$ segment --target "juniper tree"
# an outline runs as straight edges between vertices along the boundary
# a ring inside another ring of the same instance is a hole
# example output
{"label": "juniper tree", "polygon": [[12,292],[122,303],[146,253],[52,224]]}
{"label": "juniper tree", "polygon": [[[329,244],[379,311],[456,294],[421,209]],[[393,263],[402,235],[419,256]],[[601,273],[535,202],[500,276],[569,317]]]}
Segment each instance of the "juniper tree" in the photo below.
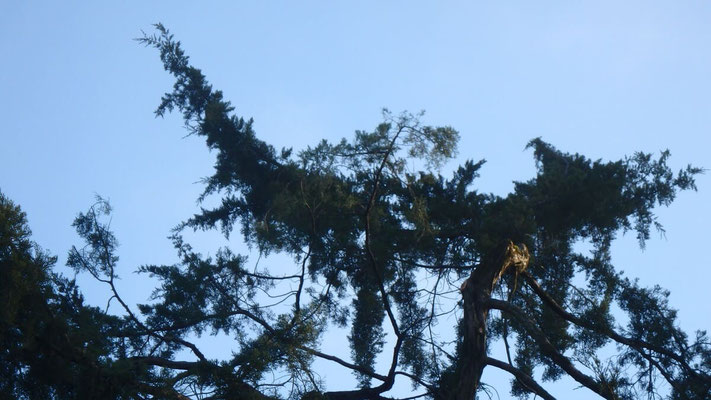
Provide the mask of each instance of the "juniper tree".
{"label": "juniper tree", "polygon": [[[537,174],[504,197],[477,192],[475,182],[484,161],[467,161],[446,178],[438,168],[456,154],[459,135],[454,128],[423,125],[417,115],[384,113],[384,121],[371,131],[357,131],[352,139],[333,143],[324,140],[299,152],[276,148],[256,137],[252,120],[239,117],[220,91],[213,89],[165,27],[156,25],[158,32],[139,41],[158,50],[164,67],[176,80],[172,91],[164,95],[155,114],[180,113],[190,134],[204,139],[216,156],[214,174],[206,179],[201,200],[219,198],[217,207],[205,207],[177,227],[172,237],[180,260],[172,265],[146,265],[139,270],[161,280],[151,303],[134,308],[124,302],[113,284],[117,266],[116,240],[101,218],[107,206],[102,200],[74,222],[87,246],[71,250],[68,264],[104,282],[125,312],[112,320],[111,345],[122,350],[109,357],[136,365],[132,397],[137,398],[265,399],[278,397],[344,399],[385,399],[397,379],[411,381],[417,393],[433,399],[473,399],[481,387],[482,370],[497,367],[511,375],[514,396],[552,398],[543,385],[567,375],[604,399],[656,397],[660,381],[669,385],[669,399],[708,398],[711,385],[711,350],[705,331],[691,338],[677,326],[664,289],[642,287],[613,268],[610,246],[620,232],[635,232],[642,246],[653,229],[661,228],[654,215],[654,207],[670,205],[679,191],[696,189],[694,176],[702,170],[690,166],[674,174],[668,165],[668,151],[657,157],[641,153],[613,162],[593,161],[581,155],[562,152],[539,138],[528,143],[536,164]],[[228,248],[216,249],[211,257],[200,254],[183,238],[185,230],[220,230],[226,236],[237,233],[260,254],[286,253],[294,263],[277,272],[254,268],[247,258]],[[223,334],[234,336],[237,346],[220,360],[207,358],[192,340],[196,334]],[[356,374],[358,387],[325,386],[312,366],[317,358]],[[348,328],[351,358],[321,352],[320,339],[335,326]],[[504,346],[507,359],[493,359],[489,350],[493,344]],[[616,345],[616,356],[604,359],[601,348]],[[588,242],[593,251],[580,253],[573,244]],[[446,329],[457,339],[448,343],[441,336]],[[387,369],[376,369],[377,358],[387,360]],[[292,288],[281,296],[276,289]]]}

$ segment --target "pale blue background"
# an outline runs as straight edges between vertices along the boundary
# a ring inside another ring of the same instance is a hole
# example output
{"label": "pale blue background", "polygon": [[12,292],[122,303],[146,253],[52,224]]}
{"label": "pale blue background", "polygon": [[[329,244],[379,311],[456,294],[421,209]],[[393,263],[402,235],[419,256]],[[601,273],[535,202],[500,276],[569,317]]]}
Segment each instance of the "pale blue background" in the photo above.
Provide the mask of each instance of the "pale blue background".
{"label": "pale blue background", "polygon": [[[335,139],[378,124],[382,106],[395,111],[426,109],[425,123],[452,125],[461,132],[460,160],[487,158],[478,189],[505,195],[515,180],[526,180],[534,174],[531,152],[523,150],[528,140],[539,135],[563,150],[612,161],[641,149],[652,153],[669,147],[675,169],[691,164],[711,168],[709,132],[711,125],[711,3],[703,1],[488,2],[261,2],[118,2],[5,2],[0,7],[0,189],[27,211],[35,240],[63,260],[69,247],[78,241],[69,225],[76,214],[90,206],[95,192],[110,199],[115,209],[112,225],[120,241],[123,273],[120,289],[131,303],[146,301],[154,282],[130,273],[140,264],[175,262],[174,251],[166,237],[173,226],[196,210],[194,201],[202,186],[193,183],[211,172],[212,158],[200,140],[184,137],[179,118],[154,119],[152,112],[173,81],[163,70],[156,53],[131,40],[161,21],[181,40],[192,60],[246,117],[254,117],[258,135],[278,148],[291,145],[297,150],[324,137]],[[707,174],[698,178],[699,193],[683,193],[670,209],[658,210],[668,238],[655,236],[643,253],[629,234],[615,245],[616,265],[646,285],[659,284],[671,290],[671,305],[680,309],[679,320],[684,330],[711,329],[709,240],[711,180]],[[331,389],[348,389],[354,379],[325,363],[322,372]],[[80,276],[90,302],[104,305],[107,292]],[[508,398],[507,379],[488,370],[484,379],[497,386],[502,399]],[[348,357],[343,335],[325,339],[324,348]],[[216,234],[195,239],[208,250],[226,242]],[[549,386],[552,393],[568,399],[575,384]],[[215,346],[210,351],[214,358],[228,350]],[[587,398],[585,388],[572,393],[577,398]],[[236,249],[248,253],[233,239]]]}

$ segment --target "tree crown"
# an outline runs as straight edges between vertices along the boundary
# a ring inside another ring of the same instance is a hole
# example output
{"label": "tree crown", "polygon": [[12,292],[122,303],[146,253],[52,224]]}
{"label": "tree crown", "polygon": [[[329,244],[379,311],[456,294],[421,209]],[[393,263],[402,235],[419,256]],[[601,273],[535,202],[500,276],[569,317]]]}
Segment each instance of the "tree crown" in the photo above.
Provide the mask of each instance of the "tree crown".
{"label": "tree crown", "polygon": [[[537,380],[539,371],[546,382],[567,375],[605,399],[633,399],[645,394],[655,396],[660,378],[670,386],[670,399],[704,398],[711,387],[711,349],[704,331],[690,339],[675,323],[676,312],[667,305],[668,293],[659,287],[645,288],[623,276],[611,263],[610,244],[620,232],[635,231],[642,247],[653,229],[663,229],[653,213],[656,206],[669,206],[679,191],[696,189],[694,177],[703,171],[692,165],[675,173],[669,168],[667,150],[658,157],[641,153],[611,163],[561,151],[539,138],[529,142],[538,169],[535,177],[517,184],[506,197],[477,192],[474,182],[485,161],[465,161],[448,179],[439,168],[457,154],[458,133],[454,128],[424,125],[420,115],[384,113],[383,122],[372,131],[356,131],[353,140],[324,141],[296,153],[289,149],[277,150],[257,137],[251,120],[236,116],[234,108],[189,61],[177,40],[159,23],[156,34],[138,40],[158,50],[165,69],[177,79],[172,91],[164,95],[155,115],[179,111],[190,134],[201,137],[216,154],[214,174],[206,179],[201,201],[213,196],[222,199],[216,207],[202,209],[177,227],[172,236],[180,260],[174,265],[143,265],[139,271],[161,279],[150,304],[139,304],[137,313],[116,291],[117,242],[104,219],[111,209],[101,198],[73,224],[87,246],[71,249],[67,264],[105,283],[125,314],[111,317],[75,301],[76,309],[92,312],[89,325],[105,334],[98,353],[71,361],[102,377],[134,382],[115,396],[130,398],[327,398],[334,399],[385,398],[397,379],[408,379],[420,395],[438,399],[475,397],[483,368],[491,366],[511,373],[513,395],[553,398]],[[293,270],[275,272],[249,267],[247,258],[223,247],[210,257],[197,253],[183,237],[184,229],[220,229],[226,237],[238,229],[247,244],[264,254],[282,252],[294,259]],[[360,386],[340,391],[328,391],[311,365],[319,358],[353,371]],[[236,349],[220,361],[207,358],[191,340],[192,336],[225,333],[236,338]],[[350,360],[319,351],[320,341],[332,326],[349,327]],[[487,350],[496,342],[505,347],[507,360],[492,359]],[[455,319],[455,341],[443,340],[442,327]],[[617,355],[603,360],[600,349],[611,343],[619,346]],[[9,223],[20,242],[30,234]],[[576,249],[580,240],[591,244],[589,254]],[[376,369],[377,357],[388,360],[386,371]]]}

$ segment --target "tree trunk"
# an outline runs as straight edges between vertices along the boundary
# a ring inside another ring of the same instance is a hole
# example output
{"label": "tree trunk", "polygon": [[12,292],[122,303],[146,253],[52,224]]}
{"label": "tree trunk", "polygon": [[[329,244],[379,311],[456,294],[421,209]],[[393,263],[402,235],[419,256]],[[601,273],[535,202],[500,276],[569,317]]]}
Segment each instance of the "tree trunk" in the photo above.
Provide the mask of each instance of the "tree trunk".
{"label": "tree trunk", "polygon": [[474,275],[463,284],[462,293],[464,306],[463,321],[463,343],[459,354],[460,362],[460,367],[458,375],[458,386],[454,394],[454,400],[469,400],[473,399],[480,382],[480,378],[484,368],[487,355],[486,340],[486,322],[489,310],[482,305],[490,295],[490,291],[483,285],[481,280],[476,280]]}
{"label": "tree trunk", "polygon": [[529,254],[524,244],[520,248],[509,241],[505,248],[498,252],[500,256],[494,261],[483,261],[472,273],[460,288],[463,299],[463,339],[459,355],[458,381],[457,386],[453,393],[453,400],[472,400],[475,396],[483,370],[486,365],[487,353],[486,341],[488,308],[485,304],[490,299],[494,286],[510,266],[514,266],[517,274],[528,266]]}

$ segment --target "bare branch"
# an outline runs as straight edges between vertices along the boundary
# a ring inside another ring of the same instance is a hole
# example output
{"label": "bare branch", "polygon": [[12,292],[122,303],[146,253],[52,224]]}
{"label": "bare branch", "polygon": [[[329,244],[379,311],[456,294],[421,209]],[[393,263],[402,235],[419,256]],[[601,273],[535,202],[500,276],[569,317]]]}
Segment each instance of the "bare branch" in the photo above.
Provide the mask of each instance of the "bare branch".
{"label": "bare branch", "polygon": [[496,367],[512,374],[520,382],[534,393],[546,400],[556,400],[556,399],[527,374],[511,365],[502,361],[487,356],[486,360],[486,364]]}

